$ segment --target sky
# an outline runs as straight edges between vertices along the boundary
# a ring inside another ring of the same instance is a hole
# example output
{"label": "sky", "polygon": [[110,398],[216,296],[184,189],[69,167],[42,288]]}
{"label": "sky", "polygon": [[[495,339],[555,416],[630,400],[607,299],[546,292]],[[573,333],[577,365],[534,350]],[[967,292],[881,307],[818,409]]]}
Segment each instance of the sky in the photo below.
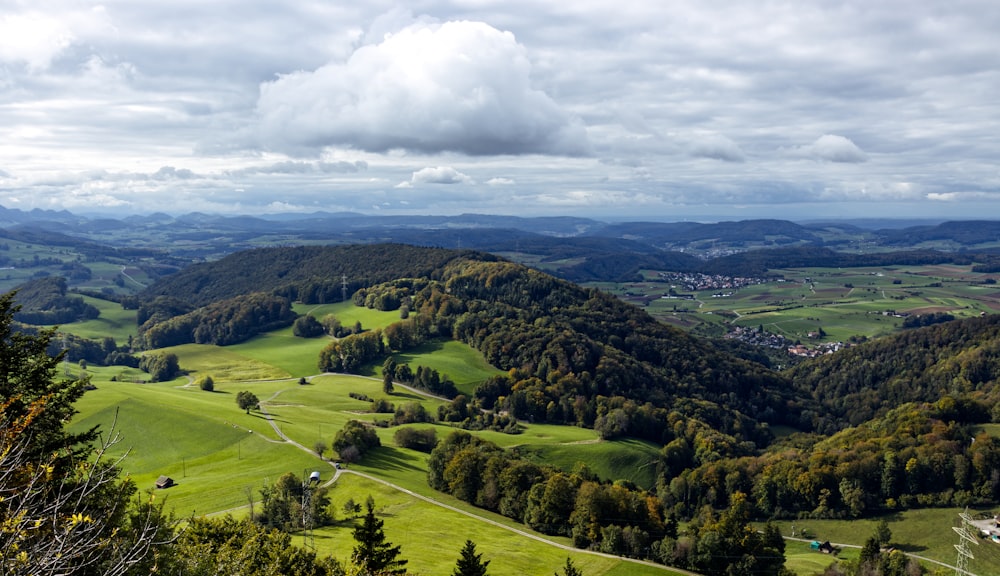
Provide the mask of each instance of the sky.
{"label": "sky", "polygon": [[752,0],[576,0],[572,2],[511,0],[319,1],[0,0],[0,206],[112,215],[166,213],[266,214],[354,211],[372,214],[498,214],[668,221],[687,220],[877,218],[998,219],[1000,212],[1000,3],[995,0]]}

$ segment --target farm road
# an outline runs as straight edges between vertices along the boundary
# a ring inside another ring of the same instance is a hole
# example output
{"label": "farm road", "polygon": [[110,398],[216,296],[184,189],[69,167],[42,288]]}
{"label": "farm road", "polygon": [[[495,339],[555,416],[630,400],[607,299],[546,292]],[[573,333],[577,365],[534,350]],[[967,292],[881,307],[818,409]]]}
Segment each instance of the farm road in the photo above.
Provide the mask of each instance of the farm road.
{"label": "farm road", "polygon": [[[906,553],[907,556],[917,559],[921,561],[931,563],[948,569],[954,571],[958,571],[957,567],[948,564],[934,559],[910,553]],[[850,548],[859,549],[863,546],[848,544],[831,542],[831,545],[837,548]],[[807,539],[783,536],[783,539],[787,541],[793,541],[805,543],[810,543],[817,539]],[[969,576],[977,576],[970,572],[965,572]]]}

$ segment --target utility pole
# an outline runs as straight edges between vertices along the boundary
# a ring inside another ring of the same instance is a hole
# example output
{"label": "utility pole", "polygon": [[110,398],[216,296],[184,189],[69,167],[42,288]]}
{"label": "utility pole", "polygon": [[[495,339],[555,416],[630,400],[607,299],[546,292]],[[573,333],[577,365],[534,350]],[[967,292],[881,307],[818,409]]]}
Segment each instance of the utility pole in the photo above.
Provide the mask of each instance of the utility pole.
{"label": "utility pole", "polygon": [[315,552],[316,548],[313,532],[313,520],[312,499],[313,483],[312,479],[308,474],[307,470],[304,470],[302,490],[302,512],[303,516],[302,521],[304,532],[304,548]]}

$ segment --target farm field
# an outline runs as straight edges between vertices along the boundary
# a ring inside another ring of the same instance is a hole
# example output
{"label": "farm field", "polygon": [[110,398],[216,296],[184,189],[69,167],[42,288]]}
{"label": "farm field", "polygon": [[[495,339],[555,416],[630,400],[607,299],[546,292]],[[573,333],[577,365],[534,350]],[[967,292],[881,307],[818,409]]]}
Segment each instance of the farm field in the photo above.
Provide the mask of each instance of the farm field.
{"label": "farm field", "polygon": [[[846,341],[853,337],[878,337],[901,330],[904,315],[946,312],[958,318],[1000,312],[1000,287],[989,282],[997,276],[971,272],[971,266],[942,265],[938,266],[899,266],[833,269],[823,268],[804,268],[772,270],[783,279],[731,289],[688,290],[674,284],[675,297],[669,297],[672,284],[656,281],[657,272],[647,270],[645,282],[613,284],[603,283],[593,285],[645,308],[652,315],[665,322],[700,333],[720,335],[726,331],[726,325],[759,327],[792,340],[808,341],[812,343]],[[809,335],[820,331],[824,334],[817,338]]]}

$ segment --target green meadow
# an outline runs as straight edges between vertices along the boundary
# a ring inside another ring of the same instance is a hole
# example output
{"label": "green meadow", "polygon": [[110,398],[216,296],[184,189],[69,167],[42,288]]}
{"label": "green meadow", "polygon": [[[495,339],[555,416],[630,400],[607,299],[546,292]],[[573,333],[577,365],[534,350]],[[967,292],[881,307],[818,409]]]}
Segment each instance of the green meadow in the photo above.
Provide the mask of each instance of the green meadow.
{"label": "green meadow", "polygon": [[343,326],[349,327],[360,321],[364,330],[382,328],[400,320],[400,311],[382,311],[371,309],[361,306],[356,306],[350,301],[331,304],[311,305],[295,303],[292,309],[299,314],[308,314],[320,319],[330,314],[334,315],[340,321]]}
{"label": "green meadow", "polygon": [[[412,368],[421,365],[434,369],[454,382],[461,393],[471,396],[478,384],[501,371],[488,364],[480,353],[462,342],[438,339],[424,344],[412,350],[393,355],[398,364],[409,364]],[[381,364],[372,370],[381,376]]]}
{"label": "green meadow", "polygon": [[112,337],[118,345],[126,344],[130,335],[134,337],[137,333],[136,318],[136,310],[124,310],[120,304],[97,298],[82,296],[85,302],[98,308],[100,314],[98,318],[81,322],[60,326],[60,329],[72,333],[81,337],[100,340],[106,337]]}

